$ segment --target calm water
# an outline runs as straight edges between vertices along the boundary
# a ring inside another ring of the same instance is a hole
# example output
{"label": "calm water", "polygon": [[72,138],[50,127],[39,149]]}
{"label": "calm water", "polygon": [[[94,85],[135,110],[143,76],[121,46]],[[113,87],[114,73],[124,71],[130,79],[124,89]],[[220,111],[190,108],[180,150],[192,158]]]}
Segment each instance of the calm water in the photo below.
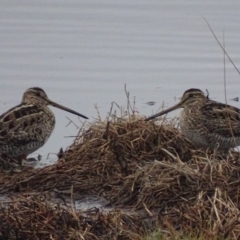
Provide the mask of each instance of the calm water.
{"label": "calm water", "polygon": [[[219,101],[224,101],[223,69],[223,53],[213,37],[203,18],[207,18],[218,37],[222,42],[224,32],[226,49],[236,65],[240,66],[240,24],[240,1],[193,1],[163,1],[155,0],[145,1],[135,0],[115,1],[107,0],[99,1],[95,0],[67,1],[8,0],[1,2],[0,15],[0,109],[1,113],[20,102],[23,92],[28,88],[34,86],[42,87],[51,99],[90,117],[91,122],[97,115],[94,105],[97,104],[102,118],[106,116],[112,101],[116,101],[119,105],[126,106],[126,98],[124,92],[125,82],[132,97],[136,95],[137,109],[142,115],[149,115],[158,110],[163,101],[169,106],[175,102],[175,97],[179,98],[186,89],[193,87],[209,90],[211,97]],[[78,131],[74,125],[66,126],[69,121],[66,117],[71,118],[77,125],[81,126],[80,120],[75,116],[53,108],[57,121],[55,131],[45,146],[37,151],[45,158],[49,152],[57,153],[60,147],[66,147],[70,145],[73,139],[65,136],[76,135]],[[239,96],[240,77],[227,60],[226,68],[228,100]],[[238,102],[229,101],[230,104],[240,107]],[[157,102],[154,106],[146,105],[150,101]],[[42,160],[43,165],[51,160]],[[56,155],[51,155],[50,159],[54,159]]]}

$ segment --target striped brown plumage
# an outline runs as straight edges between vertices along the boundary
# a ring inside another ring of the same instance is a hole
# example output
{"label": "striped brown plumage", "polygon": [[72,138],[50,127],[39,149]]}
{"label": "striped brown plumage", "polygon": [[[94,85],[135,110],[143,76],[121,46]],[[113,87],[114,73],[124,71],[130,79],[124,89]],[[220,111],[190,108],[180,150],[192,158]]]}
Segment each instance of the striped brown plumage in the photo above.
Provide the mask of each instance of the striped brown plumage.
{"label": "striped brown plumage", "polygon": [[53,113],[49,108],[48,105],[51,105],[79,116],[87,119],[87,117],[81,114],[56,103],[50,100],[47,96],[43,89],[37,87],[33,87],[28,89],[23,95],[22,100],[20,104],[12,108],[0,116],[0,153],[11,157],[20,159],[24,158],[44,145],[50,136],[54,128],[55,124],[55,117]]}
{"label": "striped brown plumage", "polygon": [[217,102],[212,100],[205,96],[201,90],[193,88],[185,91],[182,97],[180,102],[174,106],[152,116],[146,119],[146,121],[150,120],[174,110],[179,108],[183,108],[180,114],[179,122],[182,133],[197,147],[201,148],[205,148],[213,149],[217,148],[223,151],[227,151],[231,148],[236,147],[240,145],[240,109],[226,104]]}

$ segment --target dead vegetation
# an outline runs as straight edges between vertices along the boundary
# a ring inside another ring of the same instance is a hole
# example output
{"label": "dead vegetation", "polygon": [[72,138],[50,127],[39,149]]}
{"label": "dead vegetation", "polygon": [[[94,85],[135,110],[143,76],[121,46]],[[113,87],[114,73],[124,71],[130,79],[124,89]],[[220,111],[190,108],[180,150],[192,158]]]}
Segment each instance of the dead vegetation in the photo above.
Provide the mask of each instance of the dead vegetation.
{"label": "dead vegetation", "polygon": [[143,235],[145,231],[145,227],[141,219],[140,215],[134,214],[128,214],[118,210],[116,210],[104,213],[95,208],[84,211],[77,211],[72,207],[67,207],[60,203],[59,202],[55,203],[45,194],[38,195],[30,194],[25,194],[13,197],[9,200],[1,204],[1,209],[0,214],[1,220],[0,229],[0,239],[74,239],[84,239],[88,240],[101,239],[138,239],[141,234]]}
{"label": "dead vegetation", "polygon": [[[10,194],[10,198],[0,204],[1,210],[0,239],[143,239],[148,234],[159,229],[164,239],[182,239],[187,236],[206,239],[240,239],[239,188],[239,155],[236,151],[225,155],[197,150],[181,134],[176,126],[175,120],[171,121],[164,119],[160,122],[155,121],[147,122],[133,111],[125,116],[118,117],[111,113],[109,118],[103,121],[100,118],[81,130],[73,145],[66,151],[61,153],[61,157],[56,164],[39,169],[28,168],[18,173],[2,171],[0,175],[0,194]],[[70,197],[73,201],[83,196],[102,196],[109,202],[108,206],[112,207],[112,211],[106,212],[99,209],[91,209],[87,211],[82,211],[66,205],[64,199]]]}

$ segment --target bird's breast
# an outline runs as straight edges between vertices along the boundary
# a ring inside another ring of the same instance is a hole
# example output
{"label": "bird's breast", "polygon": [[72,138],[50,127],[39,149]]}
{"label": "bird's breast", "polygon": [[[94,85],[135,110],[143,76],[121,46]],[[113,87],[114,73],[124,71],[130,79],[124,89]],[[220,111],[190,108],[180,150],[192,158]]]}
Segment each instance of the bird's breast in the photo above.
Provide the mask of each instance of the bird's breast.
{"label": "bird's breast", "polygon": [[187,110],[183,109],[180,114],[179,121],[179,126],[180,124],[181,131],[186,138],[193,143],[196,147],[200,147],[207,148],[209,145],[207,135],[206,137],[207,132],[204,132],[203,126],[201,124],[201,118],[198,113],[198,112],[193,109],[189,109]]}

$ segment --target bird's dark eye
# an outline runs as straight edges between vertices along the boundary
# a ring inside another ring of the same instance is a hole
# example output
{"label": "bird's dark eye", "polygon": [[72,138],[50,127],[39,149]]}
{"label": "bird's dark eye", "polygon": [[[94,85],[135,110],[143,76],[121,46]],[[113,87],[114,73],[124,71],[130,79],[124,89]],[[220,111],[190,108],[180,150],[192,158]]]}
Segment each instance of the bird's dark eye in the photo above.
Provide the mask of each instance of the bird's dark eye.
{"label": "bird's dark eye", "polygon": [[36,92],[36,96],[40,97],[42,95],[38,92]]}
{"label": "bird's dark eye", "polygon": [[194,95],[193,94],[189,94],[189,96],[191,99]]}

